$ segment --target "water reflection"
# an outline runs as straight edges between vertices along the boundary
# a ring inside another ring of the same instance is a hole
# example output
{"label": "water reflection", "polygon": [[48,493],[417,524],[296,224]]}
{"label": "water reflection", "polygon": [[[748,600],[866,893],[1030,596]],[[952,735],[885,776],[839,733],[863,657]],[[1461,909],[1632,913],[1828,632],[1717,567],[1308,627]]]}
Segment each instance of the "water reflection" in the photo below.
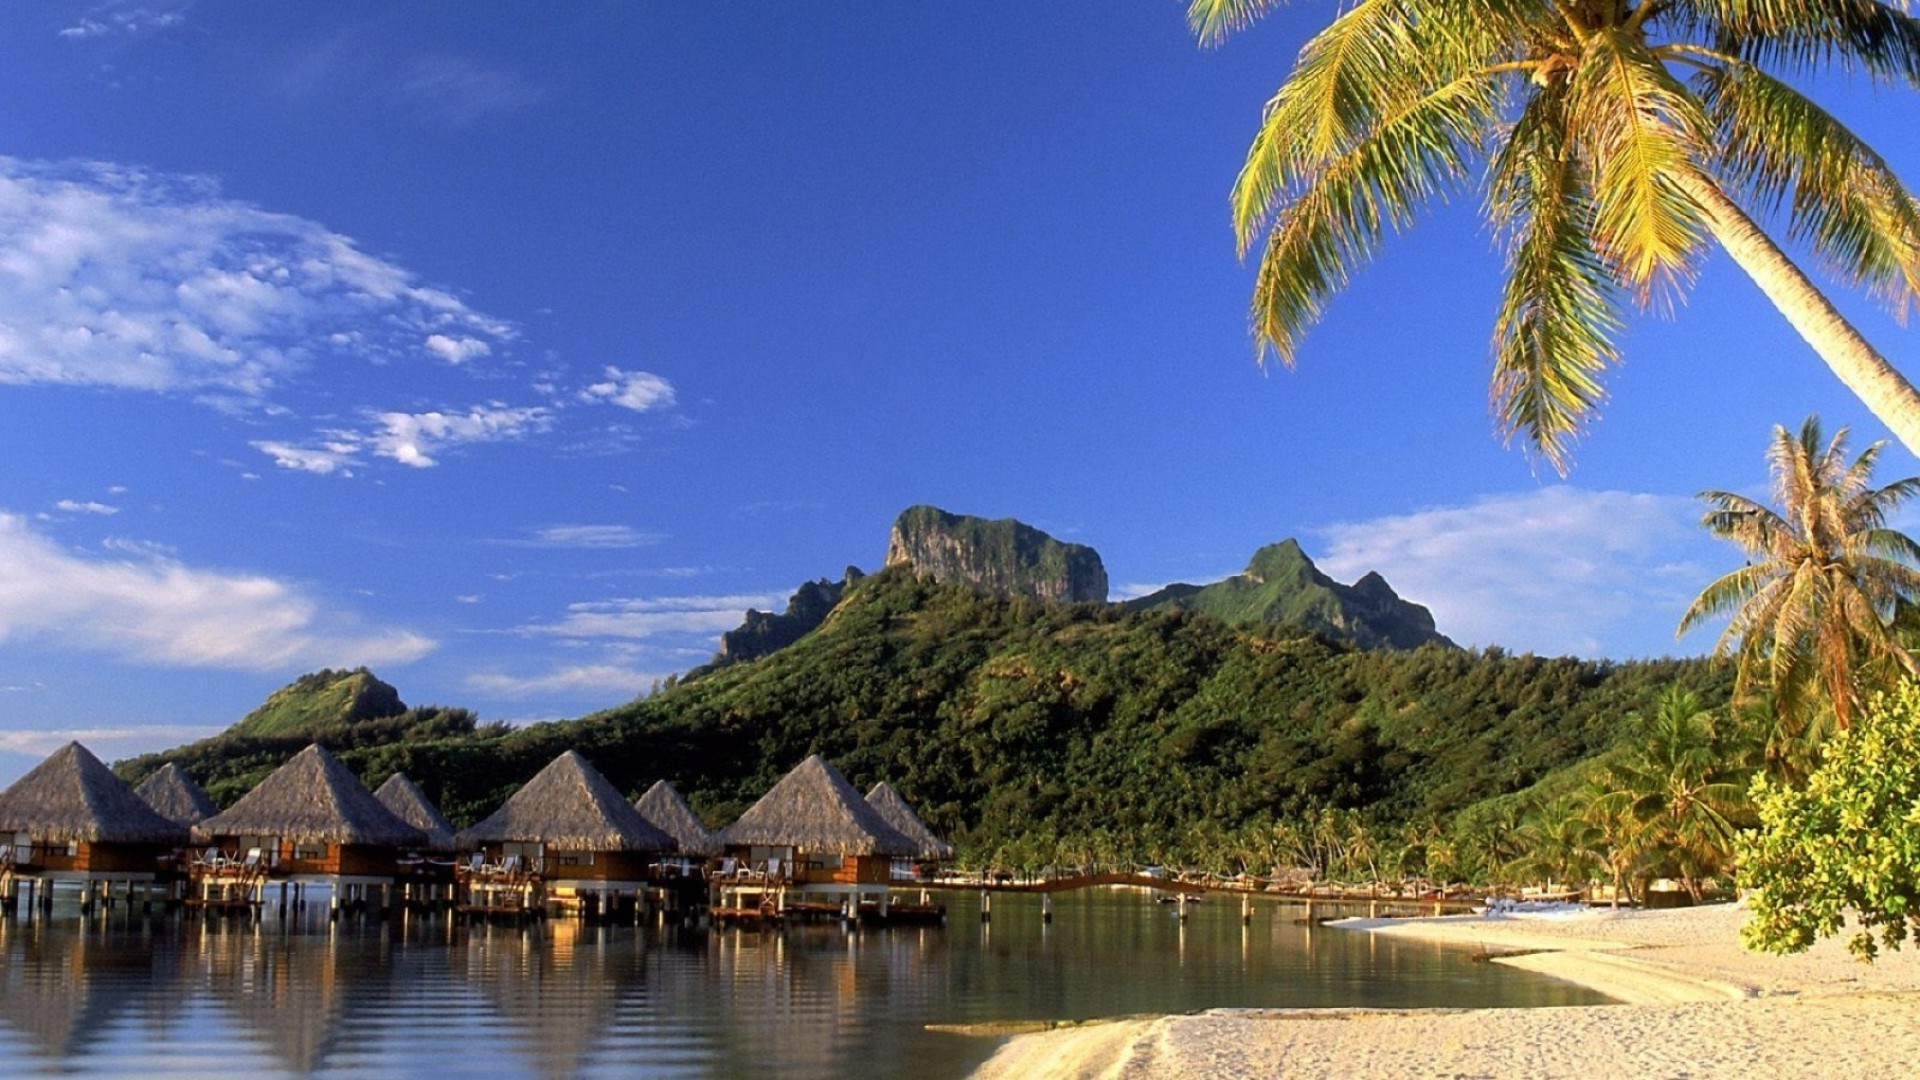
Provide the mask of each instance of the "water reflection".
{"label": "water reflection", "polygon": [[1446,952],[1298,925],[1285,909],[1257,908],[1250,924],[1232,904],[1201,905],[1183,925],[1171,908],[1131,894],[1061,896],[1049,926],[1032,897],[999,896],[991,923],[980,923],[966,896],[946,898],[957,917],[949,927],[851,931],[834,924],[775,932],[599,927],[559,920],[527,927],[454,926],[440,917],[329,923],[323,906],[258,921],[169,916],[0,920],[0,1034],[8,1072],[73,1075],[535,1077],[825,1077],[874,1072],[957,1077],[993,1051],[989,1041],[926,1032],[925,1024],[1116,1015],[1230,1006],[1574,1004],[1594,996]]}

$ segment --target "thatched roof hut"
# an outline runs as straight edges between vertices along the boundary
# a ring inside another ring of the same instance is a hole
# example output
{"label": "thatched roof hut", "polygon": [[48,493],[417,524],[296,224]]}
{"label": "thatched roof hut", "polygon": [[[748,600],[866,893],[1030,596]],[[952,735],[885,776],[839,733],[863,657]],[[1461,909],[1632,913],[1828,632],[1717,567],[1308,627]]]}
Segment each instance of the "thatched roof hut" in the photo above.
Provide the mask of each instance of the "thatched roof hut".
{"label": "thatched roof hut", "polygon": [[587,852],[670,852],[677,849],[674,838],[645,819],[612,784],[576,751],[568,750],[542,769],[492,815],[458,834],[457,843],[462,850],[492,843],[540,843],[557,850]]}
{"label": "thatched roof hut", "polygon": [[70,741],[0,794],[0,836],[24,831],[39,840],[60,843],[182,845],[188,840],[186,828],[159,815],[92,753],[78,743]]}
{"label": "thatched roof hut", "polygon": [[865,800],[896,830],[920,846],[914,857],[929,860],[947,860],[953,857],[953,848],[929,828],[902,796],[887,782],[881,781],[866,794]]}
{"label": "thatched roof hut", "polygon": [[805,759],[719,835],[724,846],[790,847],[807,852],[911,857],[918,845],[895,829],[868,803],[835,767],[818,754]]}
{"label": "thatched roof hut", "polygon": [[682,854],[704,857],[718,854],[720,847],[715,837],[672,785],[663,779],[651,786],[635,803],[635,807],[647,821],[674,838]]}
{"label": "thatched roof hut", "polygon": [[225,836],[263,835],[298,844],[361,845],[376,847],[419,847],[426,841],[423,833],[382,806],[345,765],[323,747],[313,743],[228,808],[193,827],[194,839],[203,842]]}
{"label": "thatched roof hut", "polygon": [[160,815],[184,827],[190,827],[217,813],[217,809],[203,789],[176,763],[169,762],[144,780],[134,789],[135,793]]}
{"label": "thatched roof hut", "polygon": [[375,798],[402,820],[423,832],[428,839],[422,850],[433,852],[450,852],[454,850],[455,831],[447,820],[416,783],[403,773],[396,773],[374,792]]}

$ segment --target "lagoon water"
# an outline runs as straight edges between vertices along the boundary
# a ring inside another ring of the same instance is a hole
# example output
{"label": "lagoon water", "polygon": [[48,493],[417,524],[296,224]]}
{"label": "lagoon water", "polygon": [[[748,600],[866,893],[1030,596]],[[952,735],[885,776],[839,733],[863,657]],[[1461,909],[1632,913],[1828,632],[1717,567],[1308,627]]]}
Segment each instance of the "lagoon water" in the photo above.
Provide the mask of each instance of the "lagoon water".
{"label": "lagoon water", "polygon": [[1215,1007],[1462,1007],[1584,1004],[1604,1000],[1590,992],[1435,947],[1298,924],[1299,908],[1260,904],[1248,928],[1231,901],[1197,905],[1183,927],[1172,908],[1137,892],[1095,891],[1057,898],[1052,926],[1043,925],[1037,897],[996,896],[993,922],[981,925],[973,894],[937,894],[953,916],[945,927],[869,929],[803,925],[776,932],[586,925],[559,919],[527,928],[454,924],[443,915],[326,921],[324,902],[283,923],[271,909],[258,921],[177,914],[147,918],[119,911],[84,919],[67,904],[51,917],[0,919],[0,1072],[10,1075],[185,1077],[833,1077],[853,1075],[963,1076],[993,1052],[994,1039],[927,1032],[924,1025],[1178,1012]]}

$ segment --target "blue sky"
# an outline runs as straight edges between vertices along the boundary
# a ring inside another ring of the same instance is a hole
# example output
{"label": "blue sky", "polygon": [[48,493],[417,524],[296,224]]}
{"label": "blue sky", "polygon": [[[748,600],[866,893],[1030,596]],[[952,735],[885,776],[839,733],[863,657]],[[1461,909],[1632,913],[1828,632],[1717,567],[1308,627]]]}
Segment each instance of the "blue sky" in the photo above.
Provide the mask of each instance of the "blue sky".
{"label": "blue sky", "polygon": [[[1768,430],[1816,411],[1867,440],[1885,436],[1728,262],[1710,259],[1677,319],[1633,321],[1605,411],[1565,480],[1495,436],[1485,396],[1499,260],[1469,192],[1418,225],[1335,301],[1292,373],[1257,368],[1244,331],[1251,272],[1235,259],[1225,197],[1262,106],[1329,5],[1291,6],[1217,51],[1194,46],[1177,3],[384,5],[143,2],[9,5],[0,15],[0,782],[76,734],[108,757],[162,747],[221,728],[304,670],[367,663],[415,703],[459,704],[510,721],[571,716],[624,701],[703,659],[748,606],[776,607],[799,581],[879,564],[893,515],[912,503],[1024,520],[1100,550],[1118,593],[1235,572],[1257,546],[1291,536],[1343,581],[1377,568],[1461,642],[1618,657],[1705,651],[1709,638],[1672,639],[1685,600],[1734,560],[1695,527],[1701,488],[1760,489]],[[1836,84],[1819,95],[1912,179],[1920,176],[1912,97]],[[1914,332],[1850,298],[1844,305],[1897,365],[1917,362]],[[1895,447],[1884,478],[1915,471]]]}

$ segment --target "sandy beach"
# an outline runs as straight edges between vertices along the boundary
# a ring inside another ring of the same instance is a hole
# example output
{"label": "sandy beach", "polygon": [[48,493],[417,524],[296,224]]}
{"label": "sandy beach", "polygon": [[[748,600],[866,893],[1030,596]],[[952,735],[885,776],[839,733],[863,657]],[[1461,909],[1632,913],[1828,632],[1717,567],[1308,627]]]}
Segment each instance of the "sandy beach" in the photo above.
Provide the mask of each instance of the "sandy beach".
{"label": "sandy beach", "polygon": [[1340,929],[1431,941],[1490,953],[1499,962],[1587,985],[1620,1004],[1566,1008],[1396,1011],[1338,1010],[1231,1010],[1088,1025],[1015,1037],[975,1074],[977,1080],[1048,1078],[1395,1077],[1662,1077],[1874,1078],[1920,1075],[1920,953],[1887,953],[1872,967],[1852,959],[1840,941],[1825,941],[1804,956],[1774,957],[1747,952],[1737,942],[1742,910],[1723,905],[1655,912],[1591,909],[1572,913],[1344,921]]}

